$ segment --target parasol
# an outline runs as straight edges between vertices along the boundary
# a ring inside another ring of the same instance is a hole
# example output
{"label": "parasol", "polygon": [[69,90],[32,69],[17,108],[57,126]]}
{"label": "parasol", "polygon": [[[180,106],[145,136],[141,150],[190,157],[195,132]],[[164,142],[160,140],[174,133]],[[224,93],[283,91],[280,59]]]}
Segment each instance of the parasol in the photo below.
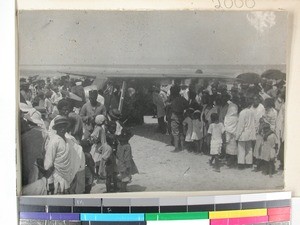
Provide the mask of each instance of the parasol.
{"label": "parasol", "polygon": [[279,70],[272,69],[268,70],[263,73],[262,73],[261,77],[264,78],[268,79],[281,80],[286,80],[286,74],[280,71],[280,70]]}
{"label": "parasol", "polygon": [[235,78],[239,81],[244,83],[255,84],[259,83],[260,81],[261,80],[259,75],[255,73],[242,73],[244,74],[240,74]]}

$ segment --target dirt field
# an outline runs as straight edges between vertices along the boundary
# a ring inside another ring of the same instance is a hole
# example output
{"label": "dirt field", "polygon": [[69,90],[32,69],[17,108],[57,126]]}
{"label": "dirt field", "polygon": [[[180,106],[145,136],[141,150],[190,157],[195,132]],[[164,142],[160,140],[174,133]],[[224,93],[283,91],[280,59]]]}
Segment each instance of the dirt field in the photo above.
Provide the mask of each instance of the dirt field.
{"label": "dirt field", "polygon": [[[208,163],[210,157],[206,155],[198,155],[185,151],[174,153],[171,151],[175,148],[170,145],[170,136],[160,134],[156,132],[156,120],[151,117],[145,117],[145,125],[132,128],[134,135],[130,141],[132,149],[134,160],[139,170],[139,174],[134,175],[132,181],[128,186],[128,191],[132,192],[151,191],[202,191],[217,190],[270,189],[282,189],[284,185],[283,174],[281,170],[271,178],[259,172],[252,172],[252,168],[241,170],[229,168],[225,165],[221,167],[220,173],[214,171]],[[100,193],[105,192],[105,184],[104,183],[96,183],[92,189],[92,193]]]}

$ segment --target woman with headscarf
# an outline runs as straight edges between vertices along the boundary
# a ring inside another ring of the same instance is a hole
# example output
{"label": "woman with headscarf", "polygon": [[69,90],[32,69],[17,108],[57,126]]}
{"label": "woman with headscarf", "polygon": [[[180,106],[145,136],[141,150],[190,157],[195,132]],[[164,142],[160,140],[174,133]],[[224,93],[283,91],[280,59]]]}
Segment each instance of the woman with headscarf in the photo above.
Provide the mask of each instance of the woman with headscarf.
{"label": "woman with headscarf", "polygon": [[236,162],[236,157],[238,152],[237,148],[236,137],[236,133],[238,121],[238,108],[237,103],[238,101],[238,97],[234,95],[229,102],[227,112],[224,119],[224,125],[226,133],[226,153],[228,157],[227,158],[227,165],[230,167],[234,166]]}

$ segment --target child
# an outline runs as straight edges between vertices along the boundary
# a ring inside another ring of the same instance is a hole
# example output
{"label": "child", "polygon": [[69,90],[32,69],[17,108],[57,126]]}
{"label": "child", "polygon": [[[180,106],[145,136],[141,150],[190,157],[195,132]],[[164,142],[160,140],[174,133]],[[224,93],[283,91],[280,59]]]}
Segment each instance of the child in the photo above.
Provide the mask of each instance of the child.
{"label": "child", "polygon": [[123,127],[121,134],[117,137],[119,142],[118,145],[116,154],[118,173],[119,171],[119,178],[121,181],[121,191],[123,192],[127,191],[127,184],[131,182],[132,177],[131,175],[138,173],[138,171],[132,157],[132,152],[131,147],[128,141],[132,136],[131,132],[127,129]]}
{"label": "child", "polygon": [[85,155],[85,192],[83,193],[89,194],[91,190],[95,175],[95,163],[90,153],[92,144],[90,142],[88,139],[83,139],[81,142],[82,149]]}
{"label": "child", "polygon": [[277,138],[273,131],[272,132],[270,124],[266,123],[265,123],[263,127],[263,142],[261,150],[261,158],[264,162],[265,166],[265,170],[263,172],[271,177],[274,174],[275,170],[275,166],[274,164],[278,149],[277,142]]}
{"label": "child", "polygon": [[114,134],[107,133],[106,140],[107,140],[107,144],[111,147],[111,151],[109,152],[108,153],[105,162],[106,182],[106,189],[108,193],[117,191],[117,171],[116,158],[116,154],[117,144],[115,143],[115,139]]}
{"label": "child", "polygon": [[225,142],[225,129],[223,124],[219,122],[219,117],[217,113],[213,113],[212,115],[211,113],[211,124],[209,125],[208,132],[209,137],[210,141],[210,153],[212,156],[212,157],[209,162],[210,164],[212,166],[214,159],[215,161],[214,167],[216,172],[220,172],[220,167],[219,156],[221,152],[223,142],[224,144]]}
{"label": "child", "polygon": [[183,122],[183,128],[185,136],[185,143],[188,151],[191,151],[192,149],[192,145],[193,141],[192,138],[193,128],[192,115],[194,111],[192,108],[190,108],[186,110],[185,114],[185,118]]}
{"label": "child", "polygon": [[[102,151],[101,146],[106,142],[105,131],[105,125],[104,127],[105,121],[106,119],[104,115],[97,115],[95,119],[95,126],[90,138],[91,138],[91,142],[93,143],[92,147],[91,152],[92,157],[95,163],[95,174],[102,174],[103,170],[104,172],[104,167],[102,163],[101,165],[102,167],[100,171],[99,172],[101,157],[101,153],[102,155],[101,149]],[[100,177],[98,178],[103,178],[104,180],[104,177]]]}
{"label": "child", "polygon": [[254,161],[253,163],[254,167],[253,171],[256,172],[261,171],[262,169],[263,161],[261,158],[262,149],[263,143],[264,142],[263,139],[264,134],[263,133],[263,128],[264,128],[266,123],[263,118],[260,118],[259,122],[259,126],[258,128],[256,141],[254,146],[253,157]]}
{"label": "child", "polygon": [[116,128],[115,135],[120,135],[123,128],[123,125],[121,121],[120,122],[121,116],[121,114],[119,110],[117,109],[113,109],[109,111],[108,116],[108,120],[116,123]]}
{"label": "child", "polygon": [[202,148],[203,130],[203,123],[201,120],[201,112],[198,110],[197,110],[193,113],[192,128],[192,134],[191,138],[194,142],[196,147],[195,149],[195,153],[198,153],[203,154],[202,152]]}

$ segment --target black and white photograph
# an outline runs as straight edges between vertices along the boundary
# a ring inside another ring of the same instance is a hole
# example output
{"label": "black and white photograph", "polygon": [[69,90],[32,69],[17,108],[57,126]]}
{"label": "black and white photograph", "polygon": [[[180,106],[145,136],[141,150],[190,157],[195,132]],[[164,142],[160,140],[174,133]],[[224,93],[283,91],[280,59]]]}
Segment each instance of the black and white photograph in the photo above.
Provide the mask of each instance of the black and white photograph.
{"label": "black and white photograph", "polygon": [[280,190],[284,188],[285,104],[286,100],[288,57],[288,13],[283,11],[128,11],[73,10],[32,11],[18,11],[18,84],[19,143],[22,195],[44,195],[137,192],[171,192],[242,190]]}

